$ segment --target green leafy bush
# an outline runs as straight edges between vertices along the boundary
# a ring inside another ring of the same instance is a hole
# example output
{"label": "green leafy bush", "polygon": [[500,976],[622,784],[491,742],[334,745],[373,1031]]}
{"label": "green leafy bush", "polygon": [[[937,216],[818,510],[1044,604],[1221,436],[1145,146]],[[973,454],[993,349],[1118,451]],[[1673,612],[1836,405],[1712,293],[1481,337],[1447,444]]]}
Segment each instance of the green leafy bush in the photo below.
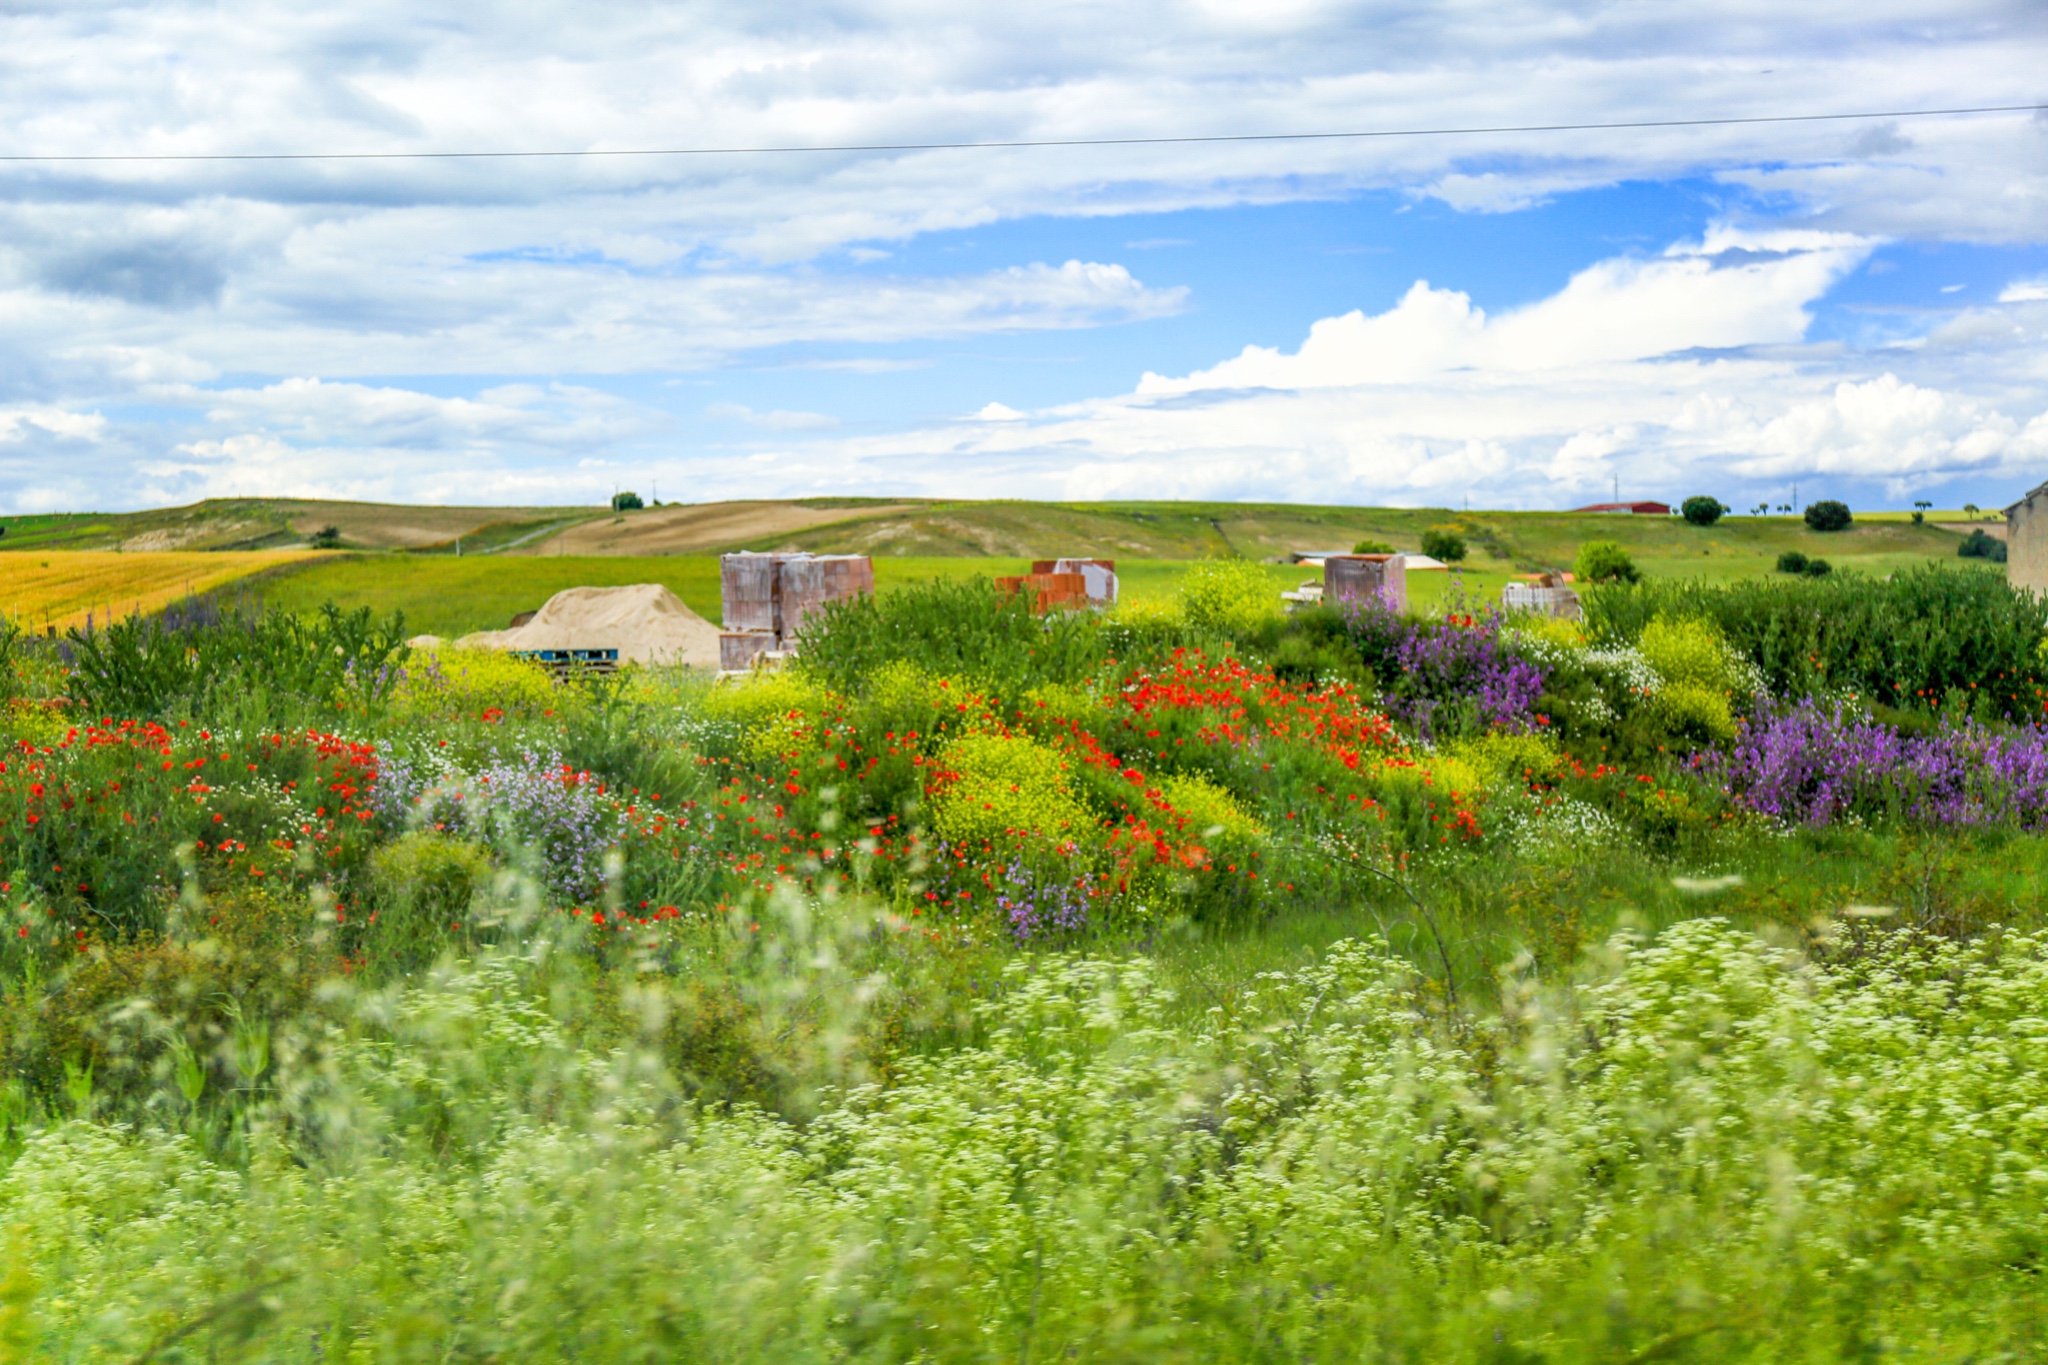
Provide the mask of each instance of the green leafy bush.
{"label": "green leafy bush", "polygon": [[1208,560],[1192,566],[1184,576],[1178,593],[1183,616],[1192,627],[1237,640],[1260,632],[1281,618],[1281,604],[1276,589],[1261,566],[1246,560]]}
{"label": "green leafy bush", "polygon": [[1812,578],[1825,578],[1832,572],[1832,566],[1825,558],[1813,557],[1807,560],[1803,571],[1806,576]]}
{"label": "green leafy bush", "polygon": [[128,719],[155,718],[177,709],[199,710],[229,691],[253,688],[315,704],[331,703],[343,692],[363,701],[380,701],[396,682],[396,668],[407,656],[402,613],[378,621],[367,607],[344,613],[329,602],[311,619],[277,611],[243,613],[211,599],[193,599],[154,617],[116,621],[101,629],[69,632],[73,695],[91,715]]}
{"label": "green leafy bush", "polygon": [[2008,549],[2005,541],[1989,535],[1980,528],[1973,528],[1957,547],[1958,557],[1982,559],[1994,563],[2007,563]]}
{"label": "green leafy bush", "polygon": [[1695,526],[1706,527],[1716,524],[1730,509],[1713,497],[1705,496],[1696,496],[1685,499],[1681,506],[1681,513],[1685,521]]}
{"label": "green leafy bush", "polygon": [[432,831],[407,832],[371,855],[369,900],[375,915],[364,927],[369,950],[384,967],[427,964],[471,922],[473,905],[489,887],[494,869],[490,852],[478,844]]}
{"label": "green leafy bush", "polygon": [[1581,543],[1574,564],[1574,576],[1577,581],[1590,584],[1633,583],[1639,581],[1640,573],[1626,549],[1614,541],[1596,540]]}
{"label": "green leafy bush", "polygon": [[1804,520],[1811,529],[1822,532],[1834,532],[1846,529],[1852,524],[1852,514],[1846,504],[1833,500],[1821,500],[1808,505],[1804,513]]}
{"label": "green leafy bush", "polygon": [[1391,543],[1376,539],[1361,539],[1355,543],[1352,549],[1352,553],[1361,555],[1378,554],[1393,554],[1395,550]]}
{"label": "green leafy bush", "polygon": [[1990,716],[2033,716],[2041,711],[2042,643],[2048,636],[2048,603],[2014,590],[1996,576],[1964,568],[1933,566],[1903,570],[1883,580],[1858,576],[1730,583],[1656,582],[1606,588],[1585,595],[1588,628],[1602,642],[1633,642],[1657,618],[1709,620],[1733,648],[1756,664],[1771,692],[1791,697],[1845,690],[1899,709],[1930,707],[1955,694],[1971,698]]}
{"label": "green leafy bush", "polygon": [[1466,539],[1453,527],[1433,527],[1424,531],[1421,540],[1421,550],[1423,554],[1447,563],[1461,562],[1467,555]]}
{"label": "green leafy bush", "polygon": [[1778,556],[1776,562],[1776,571],[1785,574],[1801,575],[1806,574],[1809,562],[1808,558],[1803,552],[1796,550],[1784,550]]}
{"label": "green leafy bush", "polygon": [[979,577],[959,581],[937,580],[878,595],[862,595],[827,604],[821,616],[808,625],[797,671],[845,695],[859,695],[872,674],[893,662],[907,662],[935,676],[965,677],[1008,701],[1043,683],[1081,682],[1108,651],[1102,623],[1093,612],[1057,612],[1035,617],[1024,594],[998,595],[991,580]]}

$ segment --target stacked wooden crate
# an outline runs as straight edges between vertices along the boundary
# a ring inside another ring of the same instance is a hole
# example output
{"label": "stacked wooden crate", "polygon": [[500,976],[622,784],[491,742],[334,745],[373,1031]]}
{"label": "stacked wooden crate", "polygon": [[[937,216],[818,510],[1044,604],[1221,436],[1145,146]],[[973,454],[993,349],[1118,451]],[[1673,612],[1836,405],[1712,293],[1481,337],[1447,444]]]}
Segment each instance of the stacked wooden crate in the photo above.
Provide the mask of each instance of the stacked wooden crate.
{"label": "stacked wooden crate", "polygon": [[1406,611],[1407,601],[1404,558],[1397,554],[1329,555],[1324,561],[1324,581],[1321,601],[1333,605],[1366,600],[1376,596],[1385,601],[1396,611]]}
{"label": "stacked wooden crate", "polygon": [[1049,611],[1111,606],[1116,602],[1118,589],[1113,560],[1065,558],[1034,561],[1029,575],[1000,577],[995,580],[998,590],[1008,594],[1023,592],[1030,594],[1033,610],[1041,615]]}
{"label": "stacked wooden crate", "polygon": [[736,672],[779,661],[795,651],[804,632],[830,601],[873,591],[873,569],[870,557],[853,555],[816,556],[804,553],[742,553],[721,556],[722,631],[720,638],[721,671]]}

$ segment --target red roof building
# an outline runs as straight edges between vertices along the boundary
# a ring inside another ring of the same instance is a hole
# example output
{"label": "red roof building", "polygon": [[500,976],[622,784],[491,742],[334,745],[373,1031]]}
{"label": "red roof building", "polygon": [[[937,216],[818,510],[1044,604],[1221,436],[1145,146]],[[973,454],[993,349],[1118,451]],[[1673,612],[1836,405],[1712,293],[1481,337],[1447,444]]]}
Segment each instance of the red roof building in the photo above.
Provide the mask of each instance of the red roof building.
{"label": "red roof building", "polygon": [[1576,512],[1651,515],[1669,515],[1671,511],[1670,505],[1654,501],[1638,501],[1634,502],[1616,502],[1596,504],[1574,509]]}

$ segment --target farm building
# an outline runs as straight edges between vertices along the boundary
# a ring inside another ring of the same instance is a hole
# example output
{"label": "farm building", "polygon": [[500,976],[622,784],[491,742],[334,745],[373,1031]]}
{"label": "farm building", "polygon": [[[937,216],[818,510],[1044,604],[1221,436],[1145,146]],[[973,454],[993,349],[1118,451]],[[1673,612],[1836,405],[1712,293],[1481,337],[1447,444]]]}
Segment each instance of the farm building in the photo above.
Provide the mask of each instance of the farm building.
{"label": "farm building", "polygon": [[1670,505],[1655,501],[1601,503],[1574,509],[1577,513],[1594,513],[1656,515],[1669,515],[1671,511]]}
{"label": "farm building", "polygon": [[2048,483],[2033,489],[2020,500],[2005,509],[2008,581],[2014,586],[2037,591],[2048,591]]}

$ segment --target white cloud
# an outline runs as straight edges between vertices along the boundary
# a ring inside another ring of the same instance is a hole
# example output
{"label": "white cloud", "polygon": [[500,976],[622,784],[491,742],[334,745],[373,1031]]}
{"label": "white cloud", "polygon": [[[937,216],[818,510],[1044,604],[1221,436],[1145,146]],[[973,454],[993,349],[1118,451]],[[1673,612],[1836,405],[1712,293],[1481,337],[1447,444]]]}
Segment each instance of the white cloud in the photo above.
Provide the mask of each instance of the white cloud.
{"label": "white cloud", "polygon": [[2048,279],[2035,279],[2037,280],[2016,281],[2007,286],[1999,296],[1999,303],[2015,303],[2048,301]]}
{"label": "white cloud", "polygon": [[1000,402],[992,401],[973,414],[976,420],[992,422],[1004,422],[1024,420],[1025,414]]}
{"label": "white cloud", "polygon": [[1248,347],[1235,359],[1182,378],[1145,374],[1137,390],[1143,396],[1208,390],[1403,384],[1457,369],[1518,373],[1654,357],[1690,349],[1714,349],[1799,341],[1811,319],[1809,308],[1827,288],[1859,265],[1875,244],[1845,235],[1807,232],[1746,233],[1721,227],[1696,244],[1674,246],[1659,258],[1604,260],[1576,274],[1561,293],[1491,320],[1462,293],[1416,283],[1393,310],[1370,318],[1359,311],[1316,322],[1298,352],[1287,356],[1272,348]]}
{"label": "white cloud", "polygon": [[1870,242],[1832,234],[1749,234],[1723,229],[1650,258],[1615,258],[1582,271],[1553,296],[1490,319],[1460,293],[1417,284],[1387,313],[1322,319],[1294,354],[1259,347],[1182,379],[1148,374],[1134,392],[1040,412],[1031,423],[945,424],[900,437],[855,439],[777,455],[778,467],[826,488],[866,482],[914,491],[957,490],[963,469],[980,485],[1024,496],[1262,498],[1402,504],[1570,505],[1604,495],[1618,478],[1624,494],[1676,498],[1706,490],[1732,501],[1799,481],[1803,489],[1855,487],[1893,498],[1961,476],[2032,480],[2048,446],[2038,350],[2011,330],[1965,354],[1950,346],[1886,355],[1880,365],[1853,351],[1800,345],[1812,303],[1865,258]]}

